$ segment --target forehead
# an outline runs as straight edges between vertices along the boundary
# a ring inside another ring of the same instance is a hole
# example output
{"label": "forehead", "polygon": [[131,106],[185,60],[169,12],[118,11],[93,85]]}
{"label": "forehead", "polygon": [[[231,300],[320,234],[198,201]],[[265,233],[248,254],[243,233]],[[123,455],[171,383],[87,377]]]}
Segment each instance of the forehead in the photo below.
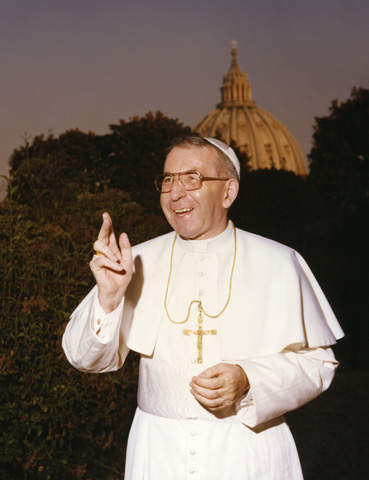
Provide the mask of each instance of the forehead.
{"label": "forehead", "polygon": [[174,147],[168,155],[164,164],[164,171],[168,173],[177,173],[192,170],[196,170],[203,174],[215,174],[217,170],[216,154],[212,148],[202,147]]}

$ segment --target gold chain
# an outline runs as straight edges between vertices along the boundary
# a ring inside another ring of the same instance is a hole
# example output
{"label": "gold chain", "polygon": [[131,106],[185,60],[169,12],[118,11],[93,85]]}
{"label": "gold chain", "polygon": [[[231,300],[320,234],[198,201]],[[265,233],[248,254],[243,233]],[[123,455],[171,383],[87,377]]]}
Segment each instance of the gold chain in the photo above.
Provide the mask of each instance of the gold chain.
{"label": "gold chain", "polygon": [[205,312],[202,306],[201,300],[192,300],[189,305],[187,314],[186,318],[182,321],[175,321],[170,317],[167,306],[167,300],[170,282],[172,273],[174,248],[176,242],[177,232],[175,235],[171,251],[170,264],[170,268],[168,280],[166,290],[164,302],[164,307],[167,315],[170,321],[175,324],[182,324],[186,323],[189,318],[192,305],[197,302],[199,311],[203,313],[210,318],[216,318],[220,316],[224,312],[228,305],[231,297],[232,282],[234,269],[235,265],[237,248],[236,245],[236,230],[234,226],[233,222],[231,222],[233,227],[234,235],[234,254],[232,267],[230,277],[228,298],[224,306],[220,312],[215,315],[211,315]]}

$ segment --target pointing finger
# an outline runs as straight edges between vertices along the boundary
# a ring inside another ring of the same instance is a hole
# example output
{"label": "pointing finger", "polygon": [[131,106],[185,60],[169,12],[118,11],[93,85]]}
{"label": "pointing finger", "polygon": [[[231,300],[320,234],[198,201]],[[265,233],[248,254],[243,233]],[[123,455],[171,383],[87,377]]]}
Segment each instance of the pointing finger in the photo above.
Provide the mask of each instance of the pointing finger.
{"label": "pointing finger", "polygon": [[104,244],[109,245],[112,250],[114,251],[118,251],[118,248],[114,232],[112,220],[110,216],[107,212],[103,212],[103,221],[98,236],[98,240],[102,241]]}
{"label": "pointing finger", "polygon": [[109,236],[112,230],[112,221],[110,215],[106,212],[104,212],[102,216],[103,217],[103,221],[98,235],[98,239],[102,241],[104,241],[104,243],[108,244]]}

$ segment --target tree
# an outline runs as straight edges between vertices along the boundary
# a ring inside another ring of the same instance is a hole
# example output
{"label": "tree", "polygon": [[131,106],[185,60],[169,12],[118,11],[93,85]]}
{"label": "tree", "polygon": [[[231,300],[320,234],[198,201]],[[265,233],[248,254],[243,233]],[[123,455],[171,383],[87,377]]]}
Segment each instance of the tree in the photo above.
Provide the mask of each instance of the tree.
{"label": "tree", "polygon": [[57,138],[50,134],[46,139],[43,135],[36,136],[31,143],[29,138],[25,138],[25,144],[14,151],[10,159],[12,189],[16,188],[13,199],[19,203],[31,207],[38,216],[53,215],[57,214],[60,210],[67,211],[74,208],[77,196],[81,193],[86,191],[93,192],[97,190],[95,173],[93,167],[93,159],[100,156],[98,137],[93,133],[86,134],[78,130],[71,130],[62,134]]}
{"label": "tree", "polygon": [[[309,183],[315,186],[325,200],[330,212],[327,222],[329,226],[329,238],[326,244],[326,258],[331,257],[329,273],[333,273],[332,278],[331,291],[335,294],[337,301],[337,314],[347,334],[345,342],[349,344],[349,364],[356,369],[367,365],[365,340],[368,336],[369,323],[365,321],[369,305],[367,292],[369,287],[368,278],[369,261],[367,253],[367,245],[369,234],[369,89],[354,88],[349,99],[341,103],[336,100],[332,102],[329,115],[315,119],[313,146],[310,155],[310,170]],[[324,269],[323,261],[320,268]]]}
{"label": "tree", "polygon": [[160,213],[158,195],[154,186],[154,176],[162,171],[166,148],[175,137],[191,134],[191,128],[185,126],[176,119],[169,118],[160,112],[153,113],[149,112],[143,117],[136,116],[128,121],[120,120],[119,125],[110,125],[111,133],[104,135],[97,135],[91,132],[84,133],[77,129],[68,131],[55,138],[52,134],[45,138],[42,134],[34,138],[31,144],[26,137],[24,146],[15,150],[10,160],[13,187],[17,187],[14,200],[38,209],[53,209],[74,210],[78,195],[85,193],[98,193],[114,188],[128,192],[132,200],[148,207],[155,213]]}
{"label": "tree", "polygon": [[24,137],[25,144],[14,151],[10,159],[9,163],[11,167],[11,174],[15,174],[24,161],[26,157],[32,158],[36,157],[40,158],[44,158],[49,155],[57,154],[64,154],[64,160],[67,166],[71,169],[70,173],[74,175],[74,172],[87,169],[91,167],[93,159],[100,155],[100,146],[98,142],[98,136],[92,132],[85,133],[76,128],[62,133],[58,138],[51,134],[46,137],[43,134],[35,136],[31,144],[30,139],[27,135]]}
{"label": "tree", "polygon": [[369,197],[369,90],[362,88],[353,88],[350,99],[340,104],[337,99],[332,102],[329,115],[320,118],[316,117],[315,121],[313,139],[313,147],[309,156],[310,162],[310,175],[309,179],[318,189],[326,200],[333,212],[341,208],[355,210],[368,207]]}

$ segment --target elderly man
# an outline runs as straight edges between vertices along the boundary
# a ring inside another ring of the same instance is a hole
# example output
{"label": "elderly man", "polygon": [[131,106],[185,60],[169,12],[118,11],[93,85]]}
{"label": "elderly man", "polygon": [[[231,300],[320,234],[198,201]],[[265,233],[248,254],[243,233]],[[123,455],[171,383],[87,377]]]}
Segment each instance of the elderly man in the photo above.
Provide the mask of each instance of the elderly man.
{"label": "elderly man", "polygon": [[327,389],[333,377],[337,363],[329,346],[342,336],[342,331],[323,293],[305,262],[296,251],[275,242],[235,228],[228,218],[228,211],[238,194],[240,165],[232,149],[218,140],[209,138],[187,137],[174,142],[166,158],[163,174],[156,178],[162,210],[175,231],[131,248],[126,234],[121,234],[117,243],[110,216],[105,212],[90,266],[97,284],[72,315],[63,338],[63,347],[70,364],[85,372],[109,372],[121,367],[130,348],[140,353],[138,406],[129,437],[125,478],[133,480],[151,479],[158,480],[194,479],[199,480],[262,480],[301,479],[302,475],[296,447],[282,414],[308,402]]}

